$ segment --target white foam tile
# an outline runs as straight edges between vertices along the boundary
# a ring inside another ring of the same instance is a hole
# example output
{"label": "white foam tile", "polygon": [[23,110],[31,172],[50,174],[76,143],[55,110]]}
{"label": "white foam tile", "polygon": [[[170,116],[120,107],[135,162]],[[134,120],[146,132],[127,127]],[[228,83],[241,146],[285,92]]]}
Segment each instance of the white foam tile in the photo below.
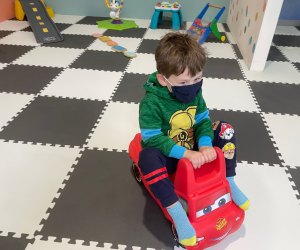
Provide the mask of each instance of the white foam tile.
{"label": "white foam tile", "polygon": [[208,54],[208,57],[215,58],[220,58],[235,59],[235,55],[231,45],[227,43],[213,43],[207,42],[202,45],[206,50]]}
{"label": "white foam tile", "polygon": [[0,129],[10,120],[27,104],[34,98],[34,95],[19,94],[7,93],[0,93]]}
{"label": "white foam tile", "polygon": [[67,34],[84,35],[91,35],[94,33],[101,33],[101,34],[107,30],[105,29],[101,29],[96,26],[98,25],[94,25],[78,24],[74,24],[72,25],[66,29],[62,31],[62,34]]}
{"label": "white foam tile", "polygon": [[59,23],[74,24],[76,23],[85,17],[85,16],[68,15],[55,14],[55,17],[53,19],[54,22]]}
{"label": "white foam tile", "polygon": [[[300,47],[291,47],[282,46],[278,46],[276,47],[280,49],[280,50],[285,56],[289,61],[296,63],[300,63]],[[298,45],[300,46],[300,44]]]}
{"label": "white foam tile", "polygon": [[186,30],[188,30],[193,23],[194,22],[188,22],[187,20],[186,25]]}
{"label": "white foam tile", "polygon": [[147,19],[138,19],[128,18],[124,18],[127,20],[131,20],[135,21],[135,22],[138,26],[140,28],[148,28],[150,25],[151,20]]}
{"label": "white foam tile", "polygon": [[14,61],[13,64],[34,65],[40,66],[59,67],[66,67],[74,61],[78,56],[84,52],[84,50],[82,49],[60,48],[48,47],[36,47],[23,56]]}
{"label": "white foam tile", "polygon": [[300,36],[300,32],[296,27],[292,26],[277,26],[275,31],[275,35],[296,35]]}
{"label": "white foam tile", "polygon": [[299,232],[300,216],[299,201],[297,200],[288,177],[285,173],[284,169],[265,165],[264,166],[254,165],[238,164],[236,182],[241,189],[248,197],[251,203],[250,210],[246,211],[245,219],[244,223],[240,229],[232,235],[229,236],[223,241],[219,245],[209,248],[209,250],[222,250],[226,249],[235,250],[251,250],[256,249],[263,250],[267,249],[278,250],[286,249],[291,250],[295,250],[299,249]]}
{"label": "white foam tile", "polygon": [[105,246],[101,247],[97,246],[97,242],[85,242],[85,244],[90,244],[89,246],[85,245],[82,245],[83,241],[84,240],[76,240],[76,244],[70,244],[68,243],[69,239],[64,239],[63,237],[62,242],[54,242],[54,236],[49,239],[53,241],[46,241],[38,239],[35,240],[33,244],[28,244],[26,250],[125,250],[126,246],[124,245],[118,245],[117,249],[116,246],[112,247],[112,244],[106,243],[102,244]]}
{"label": "white foam tile", "polygon": [[127,150],[130,142],[133,138],[135,134],[139,132],[138,115],[139,104],[127,103],[111,102],[106,109],[96,129],[88,143],[89,148],[90,147],[104,148],[122,150]]}
{"label": "white foam tile", "polygon": [[26,21],[9,20],[5,20],[7,21],[0,22],[0,30],[14,31],[18,31],[28,27],[29,25],[30,24]]}
{"label": "white foam tile", "polygon": [[144,39],[148,39],[159,40],[166,34],[170,32],[174,32],[170,29],[151,29],[149,28],[146,32],[144,36]]}
{"label": "white foam tile", "polygon": [[300,116],[295,116],[276,114],[268,114],[264,113],[264,116],[272,134],[278,147],[284,161],[287,165],[294,166],[300,166],[299,148],[300,134],[298,131],[300,127]]}
{"label": "white foam tile", "polygon": [[131,73],[150,74],[156,71],[156,64],[154,54],[148,54],[138,53],[137,57],[132,59],[131,60],[126,70],[126,72]]}
{"label": "white foam tile", "polygon": [[39,224],[46,214],[47,208],[51,206],[52,201],[66,176],[79,153],[79,149],[59,147],[21,144],[0,141],[0,205],[0,218],[2,231],[32,234],[40,227]]}
{"label": "white foam tile", "polygon": [[35,38],[33,32],[25,31],[17,31],[15,32],[10,34],[1,39],[0,40],[0,44],[14,45],[33,46],[38,46],[39,44],[37,43]]}
{"label": "white foam tile", "polygon": [[0,70],[1,70],[7,66],[9,64],[4,63],[0,63]]}
{"label": "white foam tile", "polygon": [[224,27],[222,23],[217,23],[217,25],[219,32],[225,32],[225,31]]}
{"label": "white foam tile", "polygon": [[217,109],[221,109],[239,111],[258,112],[258,110],[254,100],[248,87],[246,82],[242,80],[219,79],[213,78],[207,78],[203,80],[203,95],[206,102],[208,108]]}
{"label": "white foam tile", "polygon": [[[281,62],[267,61],[263,72],[251,71],[249,71],[243,60],[239,60],[243,70],[247,79],[251,81],[275,82],[282,83],[291,83],[300,84],[300,73],[288,62]],[[281,72],[285,72],[284,74]]]}
{"label": "white foam tile", "polygon": [[231,44],[236,44],[236,40],[233,36],[231,32],[225,32],[226,34],[226,36],[228,40]]}
{"label": "white foam tile", "polygon": [[80,98],[96,100],[109,100],[122,75],[122,72],[111,72],[91,70],[81,69],[66,69],[49,85],[43,91],[40,95],[59,96],[73,98]]}
{"label": "white foam tile", "polygon": [[[117,37],[109,37],[114,41],[118,43],[118,45],[119,45],[125,48],[129,51],[136,52],[136,51],[140,44],[142,40],[141,38],[135,38]],[[88,48],[89,50],[108,51],[112,51],[111,46],[107,45],[107,43],[103,42],[98,39],[96,39]]]}

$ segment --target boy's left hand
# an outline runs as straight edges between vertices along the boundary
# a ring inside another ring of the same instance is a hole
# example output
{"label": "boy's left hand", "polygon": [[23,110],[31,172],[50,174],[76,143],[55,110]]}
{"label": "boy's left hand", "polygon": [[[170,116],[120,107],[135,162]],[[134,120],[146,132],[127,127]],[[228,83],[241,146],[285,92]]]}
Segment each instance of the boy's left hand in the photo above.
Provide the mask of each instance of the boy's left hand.
{"label": "boy's left hand", "polygon": [[205,159],[205,163],[211,162],[211,161],[215,160],[217,156],[216,152],[214,148],[209,146],[202,146],[199,150],[203,155]]}

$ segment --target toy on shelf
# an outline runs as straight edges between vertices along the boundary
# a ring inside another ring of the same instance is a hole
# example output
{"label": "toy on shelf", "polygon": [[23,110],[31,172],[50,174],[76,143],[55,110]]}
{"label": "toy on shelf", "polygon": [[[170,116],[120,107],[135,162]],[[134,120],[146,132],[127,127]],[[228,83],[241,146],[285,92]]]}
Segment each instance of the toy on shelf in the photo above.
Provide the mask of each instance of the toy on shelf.
{"label": "toy on shelf", "polygon": [[[223,13],[225,9],[225,7],[220,7],[222,6],[215,5],[208,3],[202,10],[190,27],[187,32],[193,35],[197,36],[197,41],[201,44],[205,41],[210,34],[212,32],[217,38],[223,42],[225,41],[225,36],[220,33],[217,26],[217,23]],[[215,8],[219,10],[215,17],[211,22],[203,20],[203,18],[209,7]]]}
{"label": "toy on shelf", "polygon": [[63,40],[63,38],[55,24],[51,18],[55,17],[54,16],[54,12],[52,8],[48,5],[46,5],[44,0],[15,0],[15,15],[17,19],[21,21],[24,20],[26,14],[27,19],[30,24],[35,37],[38,43],[45,43],[58,42]]}
{"label": "toy on shelf", "polygon": [[99,28],[109,29],[116,30],[122,30],[132,28],[138,28],[137,24],[133,20],[129,20],[121,19],[120,17],[120,13],[122,9],[124,6],[124,0],[105,0],[106,5],[110,11],[109,16],[110,14],[111,19],[99,21],[97,23]]}
{"label": "toy on shelf", "polygon": [[166,12],[171,12],[172,14],[172,29],[175,30],[179,30],[182,25],[183,21],[182,20],[182,14],[180,9],[181,7],[181,5],[177,2],[169,3],[171,2],[158,2],[154,8],[154,13],[151,20],[150,27],[152,29],[156,29],[158,25],[158,24],[162,23],[163,13]]}
{"label": "toy on shelf", "polygon": [[103,34],[98,33],[94,33],[91,35],[97,38],[101,41],[105,43],[109,46],[110,46],[112,50],[116,52],[120,52],[123,53],[124,56],[131,58],[134,58],[138,55],[134,52],[128,51],[126,48],[120,45],[116,42],[111,39],[110,37],[102,35]]}
{"label": "toy on shelf", "polygon": [[[196,246],[187,247],[188,250],[202,250],[218,243],[224,239],[230,234],[239,229],[244,220],[245,212],[232,201],[230,187],[226,177],[226,168],[224,156],[221,149],[215,147],[217,155],[217,159],[212,162],[202,165],[201,168],[194,169],[190,161],[184,158],[179,160],[176,172],[169,175],[170,180],[174,183],[174,188],[184,209],[186,210],[188,217],[196,232],[197,242]],[[133,160],[131,171],[137,182],[142,183],[162,210],[165,216],[172,224],[172,231],[177,242],[178,242],[176,230],[173,224],[172,220],[167,211],[161,204],[159,200],[155,198],[149,187],[149,185],[142,173],[138,165],[139,158],[139,154],[142,149],[141,144],[141,134],[136,134],[135,138],[131,141],[128,149],[130,158]]]}

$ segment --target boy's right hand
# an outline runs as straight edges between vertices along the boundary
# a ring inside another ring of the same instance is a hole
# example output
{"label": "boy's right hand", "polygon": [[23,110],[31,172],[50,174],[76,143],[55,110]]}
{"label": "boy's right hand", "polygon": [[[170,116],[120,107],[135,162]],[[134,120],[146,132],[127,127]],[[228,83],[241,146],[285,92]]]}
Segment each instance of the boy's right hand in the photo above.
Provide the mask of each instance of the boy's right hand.
{"label": "boy's right hand", "polygon": [[187,158],[192,164],[194,169],[200,168],[206,161],[205,158],[201,152],[197,151],[190,150],[186,150],[184,154],[184,158]]}

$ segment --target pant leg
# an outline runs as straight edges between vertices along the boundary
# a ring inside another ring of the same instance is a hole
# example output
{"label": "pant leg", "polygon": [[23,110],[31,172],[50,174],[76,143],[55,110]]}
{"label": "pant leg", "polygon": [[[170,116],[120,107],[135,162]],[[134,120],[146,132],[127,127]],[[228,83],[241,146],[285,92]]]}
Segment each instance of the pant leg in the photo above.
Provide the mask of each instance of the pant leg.
{"label": "pant leg", "polygon": [[226,167],[226,176],[229,177],[237,175],[235,170],[237,165],[236,162],[236,141],[235,132],[232,126],[224,121],[218,121],[213,123],[214,136],[213,145],[218,147],[223,151],[225,159]]}
{"label": "pant leg", "polygon": [[174,158],[167,157],[161,153],[158,149],[154,148],[145,148],[140,152],[139,157],[139,162],[138,164],[144,177],[149,185],[150,189],[154,195],[161,203],[163,207],[167,207],[176,202],[178,198],[174,190],[174,186],[172,182],[169,178],[168,174],[174,173],[176,171],[178,160]]}

